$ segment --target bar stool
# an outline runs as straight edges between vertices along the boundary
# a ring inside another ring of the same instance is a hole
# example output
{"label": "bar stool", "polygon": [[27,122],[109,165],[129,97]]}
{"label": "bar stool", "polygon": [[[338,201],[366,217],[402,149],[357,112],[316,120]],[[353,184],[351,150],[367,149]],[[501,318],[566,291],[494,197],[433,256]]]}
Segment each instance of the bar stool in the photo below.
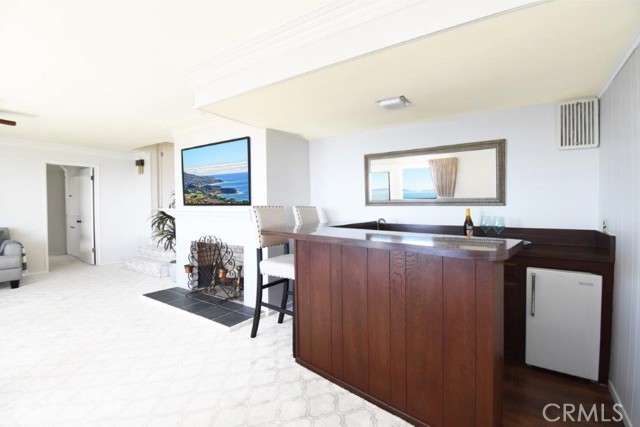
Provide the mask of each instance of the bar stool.
{"label": "bar stool", "polygon": [[[284,206],[253,206],[253,213],[258,233],[259,246],[257,250],[257,285],[256,300],[251,338],[256,337],[261,315],[261,307],[266,307],[279,312],[278,323],[282,323],[285,314],[293,316],[293,310],[287,310],[288,295],[293,295],[293,291],[289,291],[289,282],[295,280],[295,262],[294,255],[289,253],[289,242],[287,238],[276,236],[263,236],[262,229],[281,228],[286,227],[286,214]],[[279,306],[262,301],[263,290],[281,284],[283,285],[283,291],[281,305]],[[283,245],[285,254],[263,259],[263,248],[273,247]],[[267,283],[263,283],[263,275],[278,277],[278,279]]]}
{"label": "bar stool", "polygon": [[319,217],[318,212],[316,207],[312,206],[294,206],[293,208],[296,226],[309,225],[315,225],[319,224]]}

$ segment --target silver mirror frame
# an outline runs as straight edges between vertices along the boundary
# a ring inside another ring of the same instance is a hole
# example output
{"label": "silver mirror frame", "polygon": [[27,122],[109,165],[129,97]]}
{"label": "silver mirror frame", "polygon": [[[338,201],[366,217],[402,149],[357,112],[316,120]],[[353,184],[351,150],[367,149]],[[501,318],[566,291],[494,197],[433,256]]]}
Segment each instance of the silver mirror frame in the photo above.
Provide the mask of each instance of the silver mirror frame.
{"label": "silver mirror frame", "polygon": [[[506,139],[468,143],[459,144],[380,153],[368,154],[364,156],[365,184],[365,206],[485,206],[506,206]],[[424,200],[413,200],[401,201],[397,200],[381,201],[370,201],[369,176],[370,164],[372,160],[404,157],[411,156],[484,150],[487,149],[496,149],[496,198],[456,198]]]}

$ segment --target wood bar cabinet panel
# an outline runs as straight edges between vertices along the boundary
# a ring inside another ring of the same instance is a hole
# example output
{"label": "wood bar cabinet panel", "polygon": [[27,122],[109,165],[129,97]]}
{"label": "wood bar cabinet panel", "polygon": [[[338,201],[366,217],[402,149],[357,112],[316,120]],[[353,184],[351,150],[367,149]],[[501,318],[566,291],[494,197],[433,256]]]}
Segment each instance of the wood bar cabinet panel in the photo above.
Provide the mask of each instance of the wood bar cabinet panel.
{"label": "wood bar cabinet panel", "polygon": [[332,340],[331,329],[331,270],[326,266],[330,266],[331,256],[331,246],[326,243],[312,243],[309,248],[309,258],[315,260],[309,264],[309,304],[311,344],[311,360],[314,365],[327,372],[332,372],[332,359],[331,344]]}
{"label": "wood bar cabinet panel", "polygon": [[407,389],[407,413],[417,419],[426,421],[433,425],[442,425],[443,381],[443,365],[442,272],[442,257],[410,252],[407,252],[405,266],[406,288],[406,349],[407,371],[406,375]]}
{"label": "wood bar cabinet panel", "polygon": [[311,313],[310,306],[311,296],[310,287],[311,283],[310,274],[311,263],[310,258],[310,242],[304,241],[300,241],[296,243],[296,288],[298,291],[301,283],[304,288],[302,292],[295,291],[296,341],[294,345],[297,345],[296,354],[303,360],[312,361],[311,352],[311,342],[312,338],[311,329]]}
{"label": "wood bar cabinet panel", "polygon": [[342,249],[342,301],[343,311],[342,315],[343,347],[343,380],[366,393],[369,391],[369,349],[368,345],[369,335],[368,321],[367,262],[367,248],[344,245]]}
{"label": "wood bar cabinet panel", "polygon": [[475,419],[476,390],[475,383],[476,338],[475,299],[476,288],[475,283],[475,261],[470,259],[444,258],[443,275],[443,312],[444,334],[443,356],[445,361],[444,366],[444,373],[448,386],[444,390],[444,425],[451,426],[465,426],[474,425]]}
{"label": "wood bar cabinet panel", "polygon": [[297,362],[418,426],[446,427],[499,426],[501,421],[503,265],[500,261],[449,257],[408,250],[374,248],[357,245],[298,240],[296,244],[296,300]]}
{"label": "wood bar cabinet panel", "polygon": [[389,276],[390,294],[390,343],[391,369],[390,373],[391,377],[390,388],[390,404],[402,411],[406,411],[407,399],[407,363],[406,328],[406,299],[405,252],[399,251],[390,251],[390,272]]}
{"label": "wood bar cabinet panel", "polygon": [[390,401],[390,382],[391,376],[390,367],[391,363],[390,334],[390,286],[389,268],[390,254],[388,250],[368,249],[367,268],[368,272],[367,289],[368,324],[369,378],[369,394],[383,401]]}
{"label": "wood bar cabinet panel", "polygon": [[477,328],[476,339],[476,367],[490,366],[490,370],[478,369],[475,376],[477,390],[489,390],[495,394],[489,399],[476,399],[476,426],[491,425],[491,422],[502,418],[502,393],[504,358],[504,318],[502,297],[504,293],[503,285],[504,263],[476,262],[476,311],[476,324],[487,325],[489,327]]}
{"label": "wood bar cabinet panel", "polygon": [[342,245],[332,244],[331,247],[331,305],[330,309],[331,313],[331,343],[332,365],[331,374],[339,379],[343,379],[343,347],[342,342],[343,338],[342,327],[343,323],[342,318],[343,314],[342,295]]}

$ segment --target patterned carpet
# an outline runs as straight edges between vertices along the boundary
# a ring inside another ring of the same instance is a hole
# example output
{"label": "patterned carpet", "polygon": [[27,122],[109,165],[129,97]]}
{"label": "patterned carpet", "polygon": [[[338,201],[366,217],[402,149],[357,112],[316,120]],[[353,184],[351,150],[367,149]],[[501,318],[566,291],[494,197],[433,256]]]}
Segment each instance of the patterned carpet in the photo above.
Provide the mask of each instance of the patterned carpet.
{"label": "patterned carpet", "polygon": [[39,426],[97,427],[142,426],[210,427],[217,426],[407,426],[405,422],[297,365],[291,357],[291,318],[279,326],[274,315],[262,320],[257,339],[249,339],[249,325],[230,333],[205,318],[158,304],[141,295],[175,286],[170,280],[150,277],[123,269],[121,265],[93,267],[65,256],[51,258],[51,273],[27,276],[18,289],[9,289],[9,283],[0,284],[0,427]]}

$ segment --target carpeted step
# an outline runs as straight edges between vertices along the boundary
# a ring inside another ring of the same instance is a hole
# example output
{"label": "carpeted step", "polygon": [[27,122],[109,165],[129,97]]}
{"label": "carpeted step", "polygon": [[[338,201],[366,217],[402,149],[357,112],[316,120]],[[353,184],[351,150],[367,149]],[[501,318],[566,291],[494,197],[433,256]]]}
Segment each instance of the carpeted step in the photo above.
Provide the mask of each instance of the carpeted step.
{"label": "carpeted step", "polygon": [[156,277],[167,277],[169,274],[169,262],[156,259],[139,256],[135,257],[127,258],[124,259],[124,265],[127,269],[138,272]]}
{"label": "carpeted step", "polygon": [[165,251],[164,248],[153,245],[149,245],[138,248],[138,253],[140,257],[154,259],[167,262],[176,261],[176,253],[173,251]]}

